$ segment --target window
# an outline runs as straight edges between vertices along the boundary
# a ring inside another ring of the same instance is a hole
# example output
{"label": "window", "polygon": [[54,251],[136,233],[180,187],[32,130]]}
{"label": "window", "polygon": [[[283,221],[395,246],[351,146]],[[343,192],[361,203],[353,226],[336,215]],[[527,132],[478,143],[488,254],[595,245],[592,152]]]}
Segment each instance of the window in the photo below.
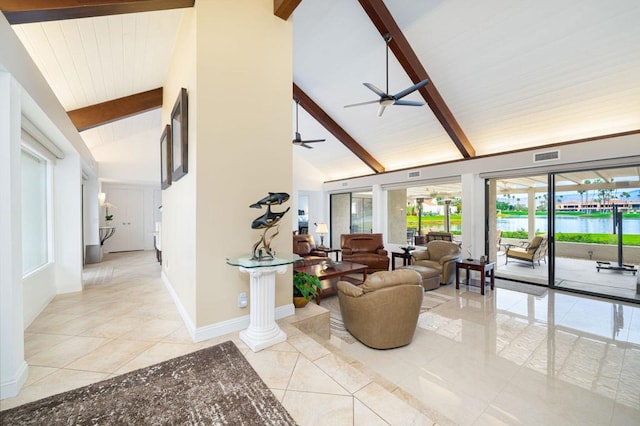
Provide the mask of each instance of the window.
{"label": "window", "polygon": [[47,160],[23,148],[21,155],[21,173],[22,219],[22,240],[23,276],[26,275],[49,262],[49,232],[48,219],[49,215],[48,198],[48,165]]}

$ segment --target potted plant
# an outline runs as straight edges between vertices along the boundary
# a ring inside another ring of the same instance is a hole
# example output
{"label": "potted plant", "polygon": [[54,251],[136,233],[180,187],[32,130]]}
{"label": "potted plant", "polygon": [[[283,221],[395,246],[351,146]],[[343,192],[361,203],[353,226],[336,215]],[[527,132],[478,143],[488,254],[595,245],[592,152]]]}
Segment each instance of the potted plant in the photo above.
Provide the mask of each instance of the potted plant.
{"label": "potted plant", "polygon": [[322,287],[317,276],[312,275],[302,272],[294,272],[293,281],[293,293],[294,305],[297,309],[305,306],[311,298],[311,296],[317,296]]}

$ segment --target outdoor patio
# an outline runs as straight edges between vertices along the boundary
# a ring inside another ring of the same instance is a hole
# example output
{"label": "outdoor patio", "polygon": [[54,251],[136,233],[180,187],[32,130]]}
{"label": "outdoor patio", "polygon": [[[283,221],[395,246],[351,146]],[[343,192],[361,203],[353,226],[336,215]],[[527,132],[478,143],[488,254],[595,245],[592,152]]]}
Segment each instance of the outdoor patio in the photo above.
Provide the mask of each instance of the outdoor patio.
{"label": "outdoor patio", "polygon": [[[560,288],[566,288],[585,291],[640,301],[640,293],[638,293],[638,274],[609,270],[596,271],[596,260],[575,259],[562,257],[556,257],[556,287]],[[525,281],[544,285],[548,285],[548,270],[544,260],[539,267],[537,263],[534,269],[527,263],[511,260],[505,266],[505,257],[504,252],[499,252],[496,273],[496,277]],[[635,265],[637,270],[639,265]]]}

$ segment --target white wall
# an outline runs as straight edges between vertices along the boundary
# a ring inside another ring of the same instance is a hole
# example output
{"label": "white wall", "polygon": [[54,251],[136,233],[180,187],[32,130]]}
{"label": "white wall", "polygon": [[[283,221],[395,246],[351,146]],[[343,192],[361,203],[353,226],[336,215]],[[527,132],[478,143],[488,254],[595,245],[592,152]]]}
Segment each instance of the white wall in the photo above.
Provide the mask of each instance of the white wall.
{"label": "white wall", "polygon": [[159,186],[160,178],[160,137],[162,129],[159,125],[157,129],[139,133],[120,140],[92,148],[92,152],[99,165],[99,178],[103,181],[121,182],[131,184]]}
{"label": "white wall", "polygon": [[82,173],[79,155],[71,153],[66,155],[63,160],[58,160],[54,168],[53,202],[54,214],[54,256],[56,293],[63,293],[82,291],[83,246],[82,241]]}
{"label": "white wall", "polygon": [[0,70],[0,200],[0,234],[3,242],[0,246],[0,399],[15,396],[26,380],[27,374],[27,365],[24,359],[23,308],[22,275],[22,245],[21,241],[20,150],[20,87],[10,74]]}

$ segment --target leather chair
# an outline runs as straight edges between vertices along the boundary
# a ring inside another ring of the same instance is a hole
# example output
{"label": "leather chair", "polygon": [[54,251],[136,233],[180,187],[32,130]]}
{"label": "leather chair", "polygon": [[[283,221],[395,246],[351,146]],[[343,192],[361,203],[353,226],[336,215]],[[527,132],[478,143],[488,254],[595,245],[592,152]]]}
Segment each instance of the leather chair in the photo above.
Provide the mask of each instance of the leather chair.
{"label": "leather chair", "polygon": [[345,234],[341,235],[341,240],[342,260],[367,265],[367,274],[379,271],[388,271],[390,260],[387,252],[384,248],[382,234]]}
{"label": "leather chair", "polygon": [[293,235],[293,253],[297,254],[303,258],[305,265],[311,265],[320,263],[324,261],[328,260],[328,255],[326,252],[316,249],[316,245],[312,234],[303,234],[301,235]]}
{"label": "leather chair", "polygon": [[338,281],[338,295],[341,313],[345,327],[354,337],[367,346],[377,349],[388,349],[408,345],[412,340],[420,312],[423,296],[423,291],[420,274],[410,270],[395,270],[378,272],[368,276],[362,286],[356,286],[346,281]]}
{"label": "leather chair", "polygon": [[455,262],[460,259],[460,248],[457,243],[440,240],[435,240],[426,244],[427,250],[417,251],[413,252],[412,257],[412,264],[422,266],[429,267],[441,271],[440,283],[444,285],[453,282],[455,271]]}

